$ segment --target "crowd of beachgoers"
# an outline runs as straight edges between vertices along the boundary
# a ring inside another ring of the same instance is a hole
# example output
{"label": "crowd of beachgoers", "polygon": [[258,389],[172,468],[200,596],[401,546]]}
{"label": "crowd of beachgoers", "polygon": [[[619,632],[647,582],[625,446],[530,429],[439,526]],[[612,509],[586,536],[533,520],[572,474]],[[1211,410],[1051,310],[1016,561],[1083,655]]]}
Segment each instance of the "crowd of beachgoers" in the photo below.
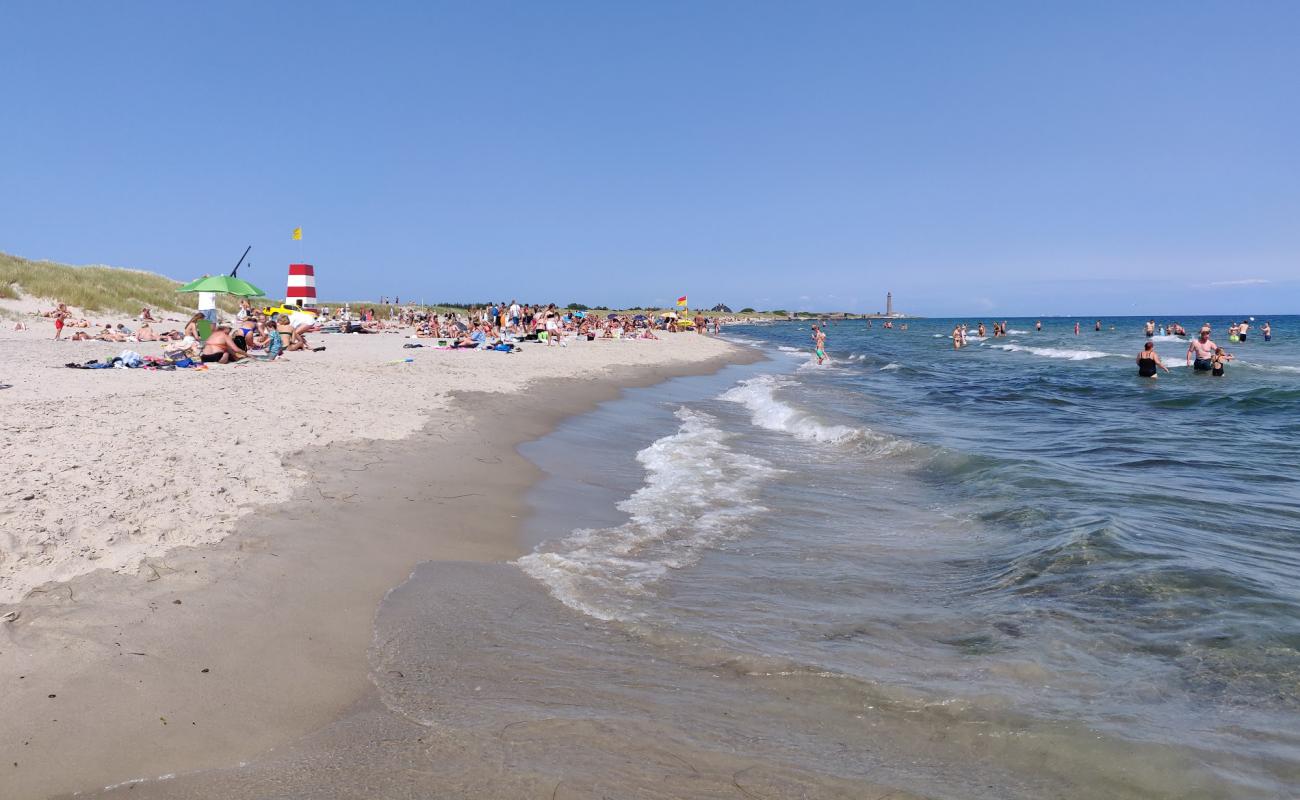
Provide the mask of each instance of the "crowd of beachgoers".
{"label": "crowd of beachgoers", "polygon": [[[313,346],[307,335],[316,333],[347,334],[400,333],[415,339],[434,340],[405,346],[451,349],[479,349],[514,352],[527,342],[564,347],[574,340],[619,339],[658,339],[660,333],[719,333],[723,325],[739,318],[673,312],[601,313],[564,308],[551,304],[491,303],[466,309],[438,311],[414,306],[401,307],[389,304],[353,309],[350,305],[314,308],[295,306],[256,307],[246,298],[234,313],[223,316],[214,307],[198,311],[185,320],[170,318],[144,307],[130,322],[96,324],[63,303],[38,315],[54,321],[54,339],[124,343],[161,342],[162,357],[141,357],[127,349],[121,357],[126,366],[195,366],[253,360],[276,361],[289,352],[321,352],[325,346]],[[117,365],[94,361],[83,364],[69,362],[68,367],[97,368]],[[26,324],[18,321],[15,330],[26,330]]]}
{"label": "crowd of beachgoers", "polygon": [[[1187,331],[1180,322],[1157,323],[1153,318],[1144,324],[1144,333],[1147,339],[1143,349],[1136,357],[1138,376],[1155,379],[1158,370],[1169,371],[1154,349],[1153,337],[1162,336],[1187,340],[1186,365],[1198,372],[1209,372],[1216,377],[1224,376],[1227,363],[1234,359],[1234,355],[1226,351],[1210,338],[1213,332],[1211,323],[1207,321],[1201,325],[1195,337],[1188,338]],[[967,322],[955,325],[950,336],[955,350],[965,347],[971,339],[983,340],[989,331],[984,322],[979,322],[973,335]],[[1248,339],[1254,317],[1229,323],[1227,334],[1229,343],[1245,343]],[[991,325],[991,337],[996,338],[1007,337],[1007,321],[995,322]],[[1272,325],[1266,319],[1259,328],[1265,343],[1272,341]],[[1094,332],[1103,332],[1103,322],[1099,318],[1093,325]],[[1081,324],[1077,320],[1072,328],[1075,336],[1081,335]],[[1035,323],[1035,333],[1043,330],[1043,322],[1039,319]]]}

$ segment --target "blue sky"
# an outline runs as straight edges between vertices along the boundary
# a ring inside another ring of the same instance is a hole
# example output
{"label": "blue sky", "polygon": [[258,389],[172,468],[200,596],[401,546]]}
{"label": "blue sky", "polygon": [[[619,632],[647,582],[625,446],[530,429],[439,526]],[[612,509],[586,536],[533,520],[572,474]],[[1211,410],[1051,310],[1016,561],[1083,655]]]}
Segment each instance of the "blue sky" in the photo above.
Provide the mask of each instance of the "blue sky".
{"label": "blue sky", "polygon": [[[871,311],[892,288],[899,309],[925,314],[1285,313],[1300,310],[1300,47],[1300,2],[855,2],[253,3],[96,3],[0,2],[4,119],[0,127],[0,250],[34,258],[140,267],[182,278],[228,269],[251,242],[251,280],[279,293],[289,261],[314,262],[323,297],[490,298],[662,305],[687,292],[694,304]],[[301,256],[289,232],[303,225]]]}

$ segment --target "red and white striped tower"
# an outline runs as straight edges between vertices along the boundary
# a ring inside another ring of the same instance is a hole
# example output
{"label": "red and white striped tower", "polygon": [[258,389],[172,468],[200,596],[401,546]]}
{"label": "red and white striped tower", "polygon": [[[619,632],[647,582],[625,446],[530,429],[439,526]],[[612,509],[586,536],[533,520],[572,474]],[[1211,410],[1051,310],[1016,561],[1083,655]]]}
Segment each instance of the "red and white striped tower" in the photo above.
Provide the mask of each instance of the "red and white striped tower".
{"label": "red and white striped tower", "polygon": [[314,267],[309,264],[290,264],[289,269],[286,294],[286,305],[296,305],[300,299],[304,308],[315,308],[317,303],[315,283]]}

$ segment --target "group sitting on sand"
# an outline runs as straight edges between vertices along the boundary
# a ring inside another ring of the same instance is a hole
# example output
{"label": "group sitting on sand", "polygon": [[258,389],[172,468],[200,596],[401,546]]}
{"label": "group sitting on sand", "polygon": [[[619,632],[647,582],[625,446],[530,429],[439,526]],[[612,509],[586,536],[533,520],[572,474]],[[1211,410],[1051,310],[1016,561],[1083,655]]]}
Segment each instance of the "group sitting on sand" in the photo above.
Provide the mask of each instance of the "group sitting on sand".
{"label": "group sitting on sand", "polygon": [[[193,314],[180,330],[155,331],[152,324],[160,321],[149,308],[142,307],[135,330],[122,323],[108,323],[94,334],[89,330],[76,330],[68,339],[74,341],[95,341],[121,343],[163,342],[164,361],[172,363],[191,361],[202,363],[228,363],[259,356],[264,360],[277,360],[287,351],[323,351],[323,347],[310,347],[306,333],[316,329],[314,318],[308,315],[294,324],[287,314],[266,314],[255,310],[246,299],[242,304],[233,323],[211,325],[207,314],[201,312]],[[60,302],[57,307],[40,315],[54,320],[56,339],[62,339],[66,327],[90,328],[93,324],[84,319],[75,320],[67,305]]]}
{"label": "group sitting on sand", "polygon": [[499,349],[523,342],[539,342],[551,346],[567,346],[568,340],[659,339],[656,330],[674,330],[675,319],[668,318],[669,326],[661,326],[657,320],[647,315],[608,314],[603,316],[578,310],[560,309],[554,304],[534,306],[512,302],[471,308],[463,315],[453,312],[425,315],[413,314],[408,321],[416,327],[415,337],[443,340],[451,348]]}

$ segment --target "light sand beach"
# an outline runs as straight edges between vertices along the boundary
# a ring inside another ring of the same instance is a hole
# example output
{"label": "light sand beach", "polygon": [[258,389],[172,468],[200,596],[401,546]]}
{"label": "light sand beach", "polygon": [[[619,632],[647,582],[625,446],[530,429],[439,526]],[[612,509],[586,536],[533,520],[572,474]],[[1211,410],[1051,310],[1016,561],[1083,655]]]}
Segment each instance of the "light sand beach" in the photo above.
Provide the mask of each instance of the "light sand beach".
{"label": "light sand beach", "polygon": [[710,337],[679,333],[654,341],[584,341],[565,348],[530,345],[517,354],[401,348],[410,340],[399,334],[318,336],[325,352],[292,354],[283,362],[216,365],[205,371],[71,370],[62,363],[112,356],[129,347],[147,355],[159,345],[53,341],[49,321],[37,320],[29,331],[0,333],[0,407],[4,411],[2,604],[0,630],[0,718],[22,722],[0,727],[4,797],[41,797],[100,788],[141,777],[234,765],[327,723],[367,689],[365,654],[377,603],[419,563],[430,559],[491,561],[517,556],[521,496],[536,472],[513,449],[563,417],[614,396],[621,386],[650,383],[757,355]]}

